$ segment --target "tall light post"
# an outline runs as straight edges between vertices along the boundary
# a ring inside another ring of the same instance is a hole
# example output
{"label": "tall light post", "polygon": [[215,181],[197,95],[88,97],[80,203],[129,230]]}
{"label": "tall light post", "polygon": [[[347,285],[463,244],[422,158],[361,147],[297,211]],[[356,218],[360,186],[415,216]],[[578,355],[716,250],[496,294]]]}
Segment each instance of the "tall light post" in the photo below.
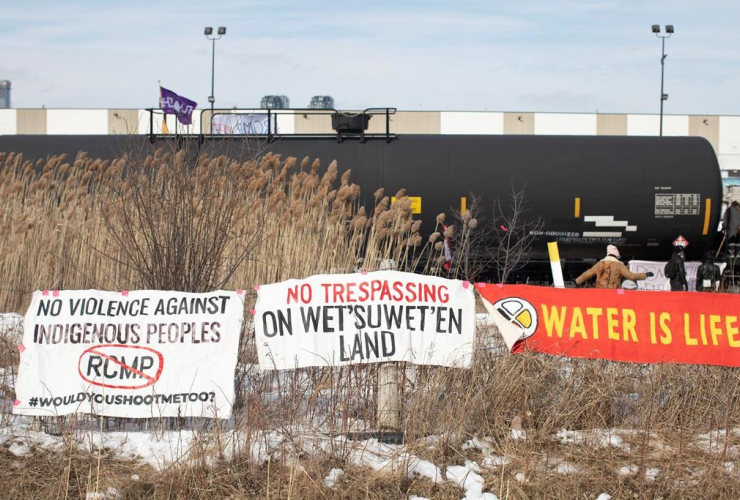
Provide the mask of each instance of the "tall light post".
{"label": "tall light post", "polygon": [[663,126],[663,104],[668,98],[668,94],[664,94],[664,62],[667,56],[665,53],[665,39],[670,38],[674,31],[674,25],[665,25],[665,35],[661,35],[661,30],[659,25],[652,25],[652,31],[656,36],[662,40],[661,74],[661,85],[660,108],[660,136],[662,136]]}
{"label": "tall light post", "polygon": [[208,99],[208,100],[211,105],[211,117],[213,117],[215,100],[214,92],[215,74],[215,41],[219,39],[226,34],[226,27],[219,27],[217,31],[217,36],[213,36],[213,27],[205,27],[204,33],[208,40],[212,40],[212,79],[211,94]]}

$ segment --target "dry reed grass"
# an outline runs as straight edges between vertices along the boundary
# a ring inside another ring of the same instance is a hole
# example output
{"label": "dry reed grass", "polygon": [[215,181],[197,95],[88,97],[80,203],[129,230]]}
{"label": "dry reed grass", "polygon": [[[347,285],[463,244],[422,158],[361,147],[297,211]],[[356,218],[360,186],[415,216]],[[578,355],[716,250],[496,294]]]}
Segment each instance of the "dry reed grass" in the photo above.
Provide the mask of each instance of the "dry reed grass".
{"label": "dry reed grass", "polygon": [[[703,366],[643,365],[529,355],[509,356],[486,327],[480,327],[476,361],[470,370],[404,366],[401,371],[401,424],[407,444],[396,457],[407,467],[376,471],[352,459],[363,442],[329,438],[323,448],[308,452],[305,433],[339,437],[375,429],[379,370],[376,365],[260,373],[248,333],[244,339],[237,373],[239,405],[232,423],[187,419],[131,421],[83,416],[33,420],[30,427],[58,434],[66,445],[60,451],[36,450],[29,456],[17,457],[0,446],[0,480],[7,498],[82,498],[114,486],[123,498],[406,498],[410,495],[444,499],[461,498],[461,489],[449,482],[436,483],[406,474],[414,460],[428,460],[442,468],[495,455],[507,459],[480,472],[486,489],[503,498],[592,498],[604,491],[616,498],[737,498],[740,449],[739,370]],[[378,269],[389,258],[401,268],[440,274],[444,217],[439,216],[431,238],[423,242],[403,192],[392,206],[384,192],[376,192],[374,207],[358,207],[359,189],[334,162],[322,169],[318,159],[283,158],[269,154],[256,158],[208,157],[164,149],[146,158],[133,154],[108,163],[81,155],[72,160],[58,156],[34,165],[17,156],[0,154],[0,222],[3,229],[0,302],[5,311],[23,312],[34,289],[98,289],[175,288],[200,292],[218,287],[251,289],[253,285],[329,272]],[[242,446],[232,455],[223,455],[224,446],[198,444],[186,459],[161,471],[117,457],[115,450],[80,451],[73,439],[94,429],[149,431],[155,436],[167,429],[196,429],[201,444],[239,439]],[[456,252],[466,251],[481,224],[474,216],[461,214],[446,236],[456,242]],[[18,362],[16,330],[0,341],[0,362],[11,376]],[[284,436],[280,444],[269,449],[266,463],[248,451],[270,432]],[[346,471],[336,490],[324,486],[323,479],[334,466]],[[12,382],[2,381],[5,401],[13,401]],[[6,403],[1,424],[8,430],[13,421]],[[471,263],[453,271],[460,278],[476,268]],[[473,438],[486,442],[486,450],[469,444]],[[636,473],[620,475],[619,469],[632,466]]]}

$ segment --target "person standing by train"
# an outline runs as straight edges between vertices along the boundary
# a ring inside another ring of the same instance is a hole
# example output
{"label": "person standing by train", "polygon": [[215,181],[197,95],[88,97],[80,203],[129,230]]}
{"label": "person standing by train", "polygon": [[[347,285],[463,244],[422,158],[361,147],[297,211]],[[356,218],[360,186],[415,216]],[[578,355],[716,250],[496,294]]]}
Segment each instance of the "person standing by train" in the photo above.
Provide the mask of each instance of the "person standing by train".
{"label": "person standing by train", "polygon": [[607,245],[607,256],[578,277],[575,281],[576,285],[580,286],[588,280],[595,276],[596,280],[595,287],[606,289],[618,289],[624,279],[633,281],[642,280],[653,276],[653,272],[641,273],[632,273],[620,260],[620,255],[616,246],[612,245]]}
{"label": "person standing by train", "polygon": [[670,259],[667,263],[664,269],[664,274],[670,281],[671,291],[688,291],[688,285],[686,277],[684,245],[685,240],[680,236],[674,243],[673,253]]}
{"label": "person standing by train", "polygon": [[717,290],[717,285],[721,276],[721,272],[719,266],[714,263],[714,256],[712,251],[709,251],[704,254],[702,265],[698,267],[696,278],[696,290],[700,292],[713,292]]}
{"label": "person standing by train", "polygon": [[724,234],[727,239],[727,244],[737,245],[740,241],[740,203],[734,200],[728,208],[727,208],[723,217],[723,230]]}

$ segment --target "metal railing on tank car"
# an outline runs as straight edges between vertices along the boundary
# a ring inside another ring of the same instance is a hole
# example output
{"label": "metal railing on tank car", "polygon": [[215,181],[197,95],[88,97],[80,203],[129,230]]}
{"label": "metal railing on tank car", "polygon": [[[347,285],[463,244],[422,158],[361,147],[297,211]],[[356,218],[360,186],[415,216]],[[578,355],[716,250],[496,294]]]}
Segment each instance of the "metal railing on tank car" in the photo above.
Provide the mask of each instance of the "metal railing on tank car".
{"label": "metal railing on tank car", "polygon": [[[226,139],[263,138],[270,142],[278,138],[336,137],[339,144],[346,139],[359,139],[361,143],[371,139],[384,139],[389,143],[397,137],[390,129],[391,116],[397,113],[397,108],[368,108],[359,112],[350,112],[333,109],[296,108],[284,109],[227,108],[210,110],[210,109],[201,110],[199,115],[200,133],[191,133],[176,122],[174,134],[155,131],[155,115],[164,114],[160,108],[147,108],[149,115],[149,138],[152,143],[161,139],[198,138],[200,142],[213,138]],[[331,116],[333,132],[323,132],[301,133],[280,131],[278,117],[301,115],[305,118],[312,116]],[[374,116],[383,116],[385,123],[385,132],[367,132],[370,120]],[[206,117],[210,119],[206,126]]]}

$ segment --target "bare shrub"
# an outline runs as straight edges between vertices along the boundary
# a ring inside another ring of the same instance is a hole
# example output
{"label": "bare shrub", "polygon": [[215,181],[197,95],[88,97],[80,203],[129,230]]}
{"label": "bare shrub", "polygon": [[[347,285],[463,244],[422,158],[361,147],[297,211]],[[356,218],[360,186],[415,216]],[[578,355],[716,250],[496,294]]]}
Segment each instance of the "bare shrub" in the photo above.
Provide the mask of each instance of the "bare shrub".
{"label": "bare shrub", "polygon": [[529,260],[532,245],[535,238],[533,233],[541,229],[542,223],[540,218],[531,219],[528,214],[525,185],[518,189],[512,181],[507,200],[496,199],[491,223],[494,229],[492,246],[493,252],[492,260],[495,264],[499,282],[506,283],[512,273],[524,266]]}

